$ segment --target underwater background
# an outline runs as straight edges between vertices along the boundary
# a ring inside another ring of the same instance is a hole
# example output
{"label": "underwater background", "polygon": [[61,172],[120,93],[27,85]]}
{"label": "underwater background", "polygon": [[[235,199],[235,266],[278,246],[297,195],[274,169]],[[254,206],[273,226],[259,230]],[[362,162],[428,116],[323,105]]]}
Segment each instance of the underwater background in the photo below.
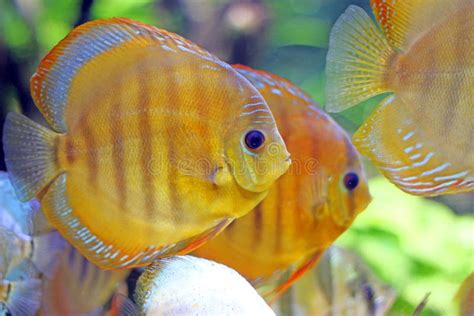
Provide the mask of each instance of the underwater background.
{"label": "underwater background", "polygon": [[[334,22],[350,4],[355,4],[370,12],[368,1],[330,0],[154,0],[93,0],[71,1],[0,0],[0,126],[8,111],[20,111],[37,120],[41,120],[29,93],[29,80],[42,56],[48,51],[75,26],[91,19],[110,17],[126,17],[178,33],[205,48],[230,64],[238,63],[270,71],[295,83],[311,95],[319,104],[324,105],[325,65],[329,33]],[[397,299],[389,315],[409,315],[427,293],[431,293],[428,304],[421,315],[455,315],[453,298],[460,284],[474,268],[474,193],[428,199],[412,196],[402,192],[382,177],[368,161],[364,160],[373,200],[369,207],[359,216],[352,227],[338,239],[337,244],[353,250],[360,255],[378,277],[397,291]],[[383,96],[332,116],[349,132],[353,134]],[[5,170],[3,155],[0,151],[0,169]]]}

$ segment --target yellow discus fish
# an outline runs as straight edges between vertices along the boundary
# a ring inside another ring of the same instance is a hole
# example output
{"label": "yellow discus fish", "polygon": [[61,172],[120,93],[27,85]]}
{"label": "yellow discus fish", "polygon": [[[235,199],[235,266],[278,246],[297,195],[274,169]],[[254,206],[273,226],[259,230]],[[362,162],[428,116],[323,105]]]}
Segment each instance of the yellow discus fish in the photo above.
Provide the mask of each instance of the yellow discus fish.
{"label": "yellow discus fish", "polygon": [[300,266],[286,282],[275,292],[281,292],[317,261],[325,249],[343,232],[347,229],[357,215],[367,206],[371,199],[359,156],[346,133],[327,115],[317,108],[316,104],[302,91],[291,82],[266,72],[254,70],[243,66],[236,66],[237,70],[252,82],[260,91],[272,110],[282,135],[292,156],[292,168],[273,185],[268,195],[253,211],[229,225],[220,235],[195,251],[196,255],[223,263],[236,270],[250,280],[255,281],[268,278],[278,271],[283,271],[296,262],[303,262]]}
{"label": "yellow discus fish", "polygon": [[371,4],[380,29],[375,25],[370,17],[358,6],[350,6],[334,25],[331,35],[327,60],[327,110],[332,111],[341,111],[379,94],[391,92],[354,135],[354,144],[363,154],[368,156],[386,177],[404,191],[413,195],[432,196],[472,191],[474,187],[474,3],[470,0],[430,0],[396,1],[372,0]]}
{"label": "yellow discus fish", "polygon": [[177,35],[130,20],[116,18],[90,22],[76,28],[43,59],[31,81],[31,90],[35,102],[52,129],[43,127],[16,113],[9,113],[4,128],[4,147],[7,167],[18,196],[24,201],[38,196],[47,218],[60,233],[89,260],[101,268],[124,268],[147,265],[158,257],[189,252],[217,233],[234,219],[247,213],[263,198],[274,181],[289,168],[291,160],[267,104],[256,89],[231,67],[196,45]]}

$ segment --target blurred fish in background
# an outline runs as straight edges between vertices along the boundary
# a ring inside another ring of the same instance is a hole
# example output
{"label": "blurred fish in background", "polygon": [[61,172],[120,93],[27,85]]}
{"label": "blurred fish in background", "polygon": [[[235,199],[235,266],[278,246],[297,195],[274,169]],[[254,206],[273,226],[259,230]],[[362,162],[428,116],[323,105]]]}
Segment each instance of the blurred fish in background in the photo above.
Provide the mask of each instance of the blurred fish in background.
{"label": "blurred fish in background", "polygon": [[38,210],[36,201],[23,203],[18,200],[6,172],[0,172],[0,311],[14,315],[35,315],[40,305],[42,292],[41,287],[41,278],[50,276],[55,266],[57,255],[64,246],[64,242],[58,233],[51,233],[41,236],[32,237],[33,217]]}
{"label": "blurred fish in background", "polygon": [[285,293],[281,299],[272,305],[277,315],[300,316],[345,316],[380,316],[385,315],[395,300],[396,294],[394,289],[380,281],[361,259],[352,252],[336,246],[332,246],[325,253],[317,265],[296,281],[292,287]]}
{"label": "blurred fish in background", "polygon": [[90,262],[68,243],[56,260],[58,261],[51,277],[47,277],[43,278],[42,289],[43,293],[40,306],[39,315],[59,315],[78,316],[83,315],[94,316],[103,315],[105,312],[105,306],[112,297],[120,285],[124,282],[130,271],[128,270],[102,270]]}
{"label": "blurred fish in background", "polygon": [[472,71],[474,64],[474,4],[472,0],[439,1],[435,0],[398,1],[372,0],[371,5],[380,29],[375,25],[370,17],[362,8],[351,5],[332,28],[327,59],[327,109],[332,112],[339,112],[377,95],[390,93],[353,136],[354,142],[361,153],[367,156],[390,181],[409,194],[428,196],[474,191],[474,149],[472,142],[474,131],[474,76]]}
{"label": "blurred fish in background", "polygon": [[460,286],[455,298],[458,304],[459,308],[459,316],[470,316],[474,315],[474,272],[467,276],[466,278]]}

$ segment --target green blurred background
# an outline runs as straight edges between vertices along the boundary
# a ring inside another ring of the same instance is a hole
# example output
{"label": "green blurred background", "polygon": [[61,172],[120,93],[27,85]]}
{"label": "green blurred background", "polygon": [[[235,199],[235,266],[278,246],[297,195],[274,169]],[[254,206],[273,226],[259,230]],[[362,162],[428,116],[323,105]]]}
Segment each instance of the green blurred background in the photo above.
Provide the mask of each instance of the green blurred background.
{"label": "green blurred background", "polygon": [[[369,10],[368,0],[144,0],[0,0],[0,125],[8,111],[21,111],[34,118],[42,120],[32,102],[29,91],[29,79],[42,56],[75,26],[91,19],[118,16],[131,18],[175,32],[199,44],[229,63],[239,63],[270,71],[293,81],[324,106],[325,60],[331,26],[351,3]],[[366,160],[366,167],[374,200],[369,208],[357,219],[355,225],[336,242],[355,250],[368,264],[379,278],[393,286],[399,295],[390,315],[410,315],[426,293],[431,292],[430,300],[422,315],[456,315],[456,309],[453,303],[453,297],[462,280],[474,269],[474,194],[468,194],[439,198],[435,200],[409,196],[396,188],[381,177]],[[333,116],[350,133],[354,132],[377,103],[378,99]],[[0,152],[0,169],[4,169],[3,154]]]}

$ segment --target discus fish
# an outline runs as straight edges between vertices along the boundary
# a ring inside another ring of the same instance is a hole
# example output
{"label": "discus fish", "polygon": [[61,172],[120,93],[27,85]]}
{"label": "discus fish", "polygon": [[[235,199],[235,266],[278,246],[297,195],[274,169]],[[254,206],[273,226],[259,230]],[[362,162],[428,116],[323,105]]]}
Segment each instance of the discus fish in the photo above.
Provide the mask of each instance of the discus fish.
{"label": "discus fish", "polygon": [[335,24],[331,32],[327,62],[327,110],[332,111],[341,111],[379,94],[390,93],[353,136],[354,143],[361,153],[367,156],[387,178],[402,190],[412,195],[433,196],[471,191],[474,187],[474,147],[472,143],[474,131],[474,2],[470,0],[428,0],[398,1],[370,0],[379,29],[363,9],[351,5]]}
{"label": "discus fish", "polygon": [[4,147],[7,167],[16,191],[22,201],[38,197],[47,218],[60,233],[89,260],[101,268],[127,268],[147,265],[157,258],[177,253],[187,253],[215,235],[234,219],[247,213],[265,196],[272,183],[289,168],[291,161],[268,106],[255,88],[232,68],[201,48],[179,36],[138,22],[120,18],[92,21],[77,27],[42,60],[31,81],[33,99],[52,129],[41,126],[18,113],[9,113],[4,128]]}
{"label": "discus fish", "polygon": [[319,316],[328,315],[377,316],[385,315],[392,305],[396,296],[394,289],[380,281],[359,257],[353,253],[336,246],[331,246],[321,259],[317,266],[297,280],[281,299],[272,306],[276,314],[289,316],[296,315]]}
{"label": "discus fish", "polygon": [[136,306],[122,297],[113,305],[111,315],[151,315],[155,316],[162,315],[248,315],[276,315],[248,282],[235,271],[223,265],[204,259],[188,256],[167,258],[159,260],[148,267],[138,280],[135,296]]}
{"label": "discus fish", "polygon": [[218,236],[195,251],[196,255],[220,262],[234,269],[256,284],[261,280],[265,280],[278,271],[283,271],[296,262],[303,262],[300,266],[276,292],[282,292],[296,279],[316,262],[326,248],[343,232],[347,229],[358,214],[367,206],[371,199],[359,156],[345,132],[327,115],[318,109],[315,102],[291,82],[266,72],[254,70],[243,66],[234,67],[257,87],[269,105],[274,115],[283,138],[292,156],[292,167],[272,187],[267,197],[250,213],[234,222]]}
{"label": "discus fish", "polygon": [[102,270],[94,265],[85,258],[79,254],[77,250],[68,244],[61,253],[58,258],[58,263],[53,272],[52,276],[43,280],[41,305],[39,315],[67,315],[72,316],[76,315],[103,314],[103,307],[113,295],[118,285],[125,280],[129,271],[121,269],[119,270]]}

